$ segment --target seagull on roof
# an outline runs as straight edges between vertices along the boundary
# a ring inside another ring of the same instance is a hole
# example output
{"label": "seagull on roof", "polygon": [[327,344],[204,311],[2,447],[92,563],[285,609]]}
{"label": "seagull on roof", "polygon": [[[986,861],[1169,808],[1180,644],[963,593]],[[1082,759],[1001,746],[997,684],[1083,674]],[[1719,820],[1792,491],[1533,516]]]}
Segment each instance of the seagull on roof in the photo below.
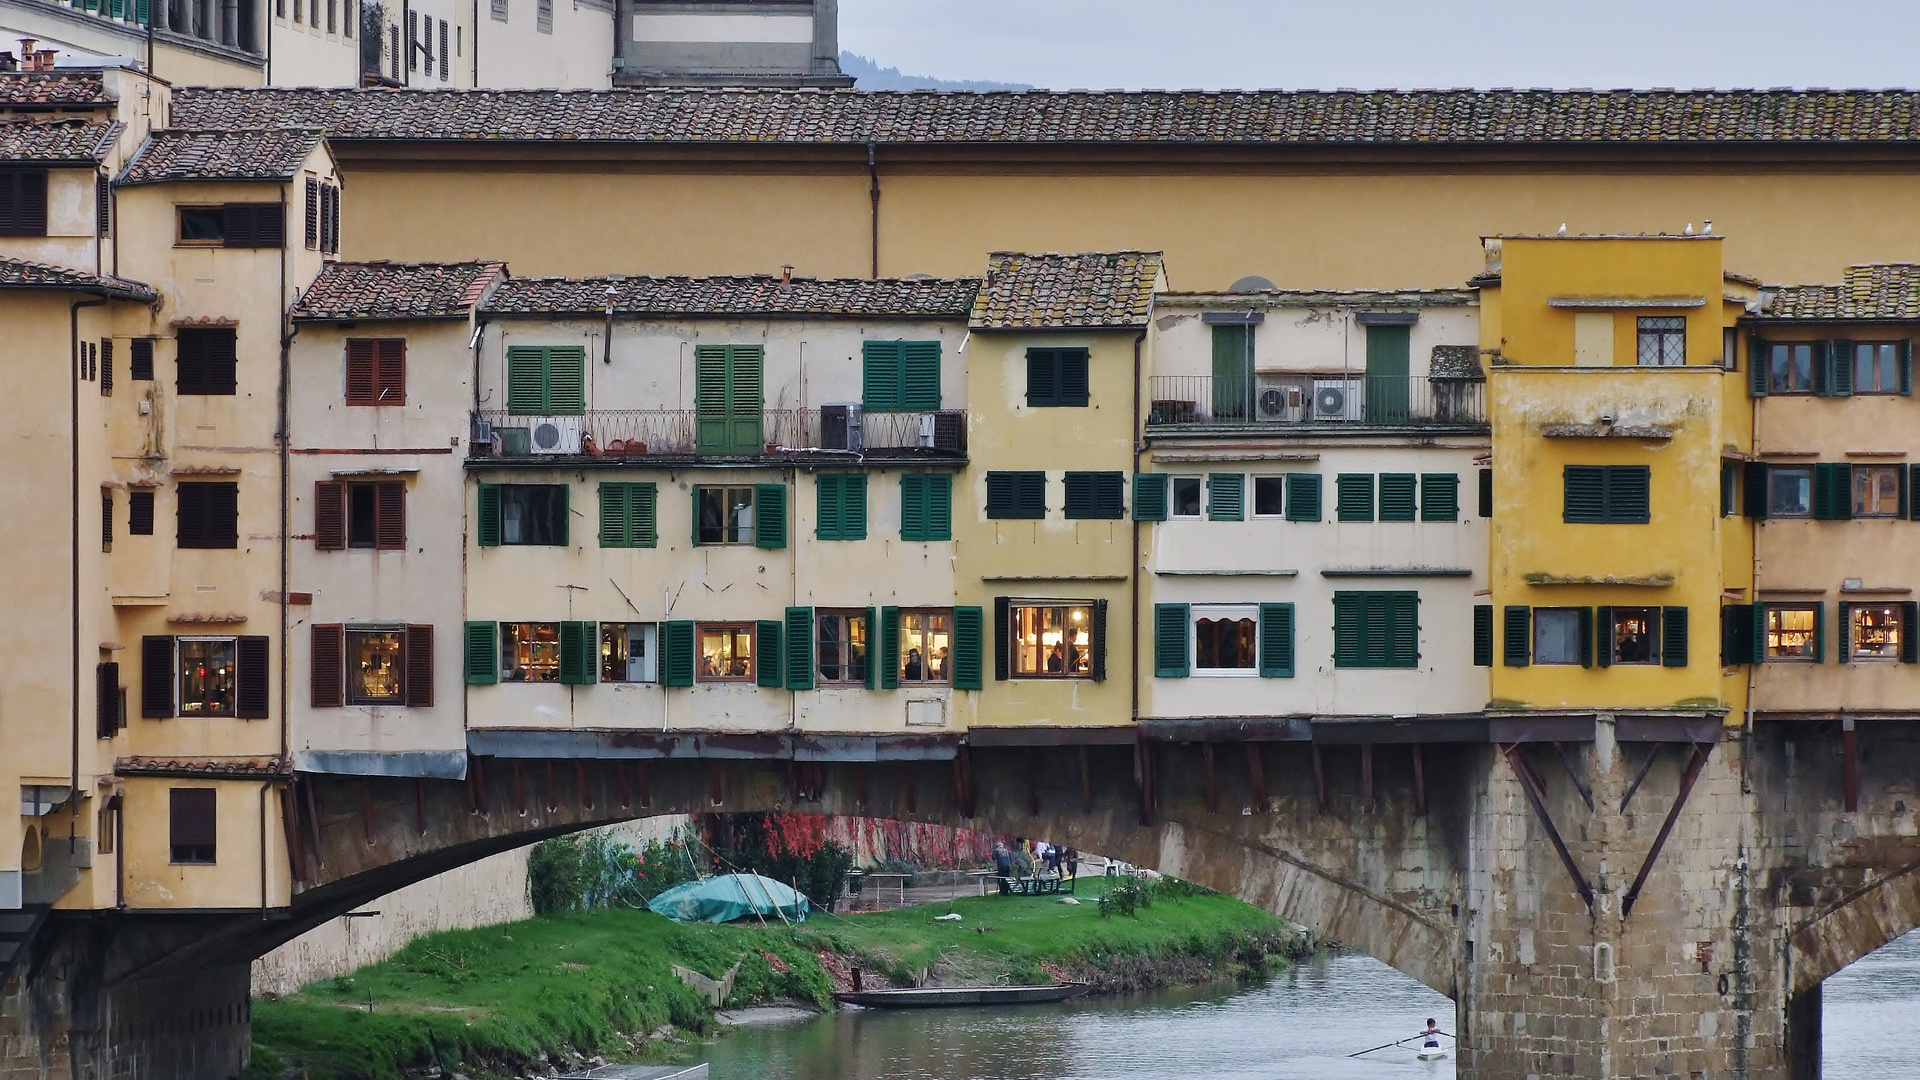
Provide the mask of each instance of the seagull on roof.
{"label": "seagull on roof", "polygon": [[1562,222],[1558,229],[1558,235],[1562,237],[1567,235],[1568,228],[1567,223]]}

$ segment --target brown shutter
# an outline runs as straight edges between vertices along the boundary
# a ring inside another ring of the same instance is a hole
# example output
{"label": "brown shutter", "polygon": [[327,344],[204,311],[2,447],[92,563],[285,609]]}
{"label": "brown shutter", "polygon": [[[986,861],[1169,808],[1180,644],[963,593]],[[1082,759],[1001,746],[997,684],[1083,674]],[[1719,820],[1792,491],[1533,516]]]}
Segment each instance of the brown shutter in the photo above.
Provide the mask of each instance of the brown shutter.
{"label": "brown shutter", "polygon": [[227,548],[237,548],[237,483],[222,482],[207,484],[207,522],[205,536],[210,547]]}
{"label": "brown shutter", "polygon": [[169,791],[169,835],[171,861],[209,863],[215,860],[217,809],[216,793],[214,788],[176,788]]}
{"label": "brown shutter", "polygon": [[405,702],[408,707],[417,708],[433,707],[434,700],[434,627],[430,625],[408,625],[406,633]]}
{"label": "brown shutter", "polygon": [[320,184],[316,179],[308,178],[305,182],[304,220],[305,228],[304,245],[310,249],[318,249],[320,245]]}
{"label": "brown shutter", "polygon": [[406,404],[405,353],[406,339],[382,339],[377,342],[378,348],[377,373],[374,382],[374,404],[396,406]]}
{"label": "brown shutter", "polygon": [[108,661],[99,663],[96,670],[96,735],[101,738],[111,738],[121,728],[119,674],[119,666],[117,662]]}
{"label": "brown shutter", "polygon": [[235,716],[242,719],[265,719],[269,716],[271,700],[270,670],[271,666],[269,639],[265,636],[242,636],[237,639],[236,705]]}
{"label": "brown shutter", "polygon": [[405,483],[398,481],[387,481],[376,484],[376,548],[382,550],[405,550],[406,544]]}
{"label": "brown shutter", "polygon": [[346,404],[353,406],[369,406],[379,404],[377,396],[376,359],[378,342],[371,339],[350,339],[347,343],[346,378]]}
{"label": "brown shutter", "polygon": [[314,508],[315,517],[314,542],[316,550],[344,550],[346,543],[344,496],[345,484],[335,481],[320,481],[315,483]]}
{"label": "brown shutter", "polygon": [[344,701],[344,627],[339,624],[316,624],[311,627],[311,705],[315,708],[340,708]]}
{"label": "brown shutter", "polygon": [[143,718],[166,719],[174,716],[174,639],[170,636],[146,636],[142,640],[141,714]]}

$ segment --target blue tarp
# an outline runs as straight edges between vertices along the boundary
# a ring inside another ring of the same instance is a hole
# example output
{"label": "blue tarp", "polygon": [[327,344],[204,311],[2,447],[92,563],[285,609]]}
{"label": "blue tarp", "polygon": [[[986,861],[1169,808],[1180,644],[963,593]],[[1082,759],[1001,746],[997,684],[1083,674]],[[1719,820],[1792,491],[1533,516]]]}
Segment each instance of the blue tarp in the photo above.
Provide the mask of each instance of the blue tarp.
{"label": "blue tarp", "polygon": [[788,886],[772,879],[753,874],[730,874],[711,877],[678,886],[659,895],[647,905],[649,910],[675,920],[723,923],[756,916],[776,920],[784,916],[787,921],[804,921],[809,911],[809,900]]}

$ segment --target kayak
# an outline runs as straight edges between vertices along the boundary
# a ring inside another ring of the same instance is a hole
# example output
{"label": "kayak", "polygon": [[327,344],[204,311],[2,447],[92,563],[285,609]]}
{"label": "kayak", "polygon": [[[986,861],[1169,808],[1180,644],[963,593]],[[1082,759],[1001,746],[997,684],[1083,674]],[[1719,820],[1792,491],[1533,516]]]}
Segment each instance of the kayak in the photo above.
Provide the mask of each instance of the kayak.
{"label": "kayak", "polygon": [[1090,988],[1087,984],[1063,983],[1050,985],[972,987],[928,987],[835,993],[835,1000],[840,1003],[872,1008],[916,1008],[1047,1003],[1065,1000],[1085,994]]}
{"label": "kayak", "polygon": [[1435,1060],[1444,1059],[1448,1053],[1446,1049],[1437,1045],[1423,1046],[1418,1049],[1416,1055],[1419,1060]]}

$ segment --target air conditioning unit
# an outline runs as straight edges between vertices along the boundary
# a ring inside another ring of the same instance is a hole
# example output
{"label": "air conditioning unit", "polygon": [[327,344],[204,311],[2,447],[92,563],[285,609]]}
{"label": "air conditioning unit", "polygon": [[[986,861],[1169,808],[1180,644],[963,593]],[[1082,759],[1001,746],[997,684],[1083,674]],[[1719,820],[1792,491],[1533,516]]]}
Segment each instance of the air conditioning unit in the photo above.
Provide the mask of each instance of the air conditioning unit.
{"label": "air conditioning unit", "polygon": [[530,433],[530,452],[537,455],[575,455],[581,453],[583,424],[583,418],[575,416],[529,418],[528,425]]}
{"label": "air conditioning unit", "polygon": [[1315,379],[1313,385],[1312,418],[1316,421],[1357,421],[1364,417],[1363,396],[1363,381],[1358,378],[1337,378],[1333,379]]}
{"label": "air conditioning unit", "polygon": [[821,407],[821,446],[826,449],[850,451],[860,451],[864,449],[863,423],[863,410],[860,404],[847,403],[826,405]]}
{"label": "air conditioning unit", "polygon": [[1312,389],[1310,380],[1300,376],[1258,375],[1255,397],[1255,415],[1259,422],[1298,422],[1307,418],[1307,402]]}

